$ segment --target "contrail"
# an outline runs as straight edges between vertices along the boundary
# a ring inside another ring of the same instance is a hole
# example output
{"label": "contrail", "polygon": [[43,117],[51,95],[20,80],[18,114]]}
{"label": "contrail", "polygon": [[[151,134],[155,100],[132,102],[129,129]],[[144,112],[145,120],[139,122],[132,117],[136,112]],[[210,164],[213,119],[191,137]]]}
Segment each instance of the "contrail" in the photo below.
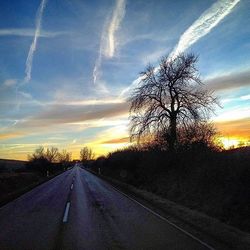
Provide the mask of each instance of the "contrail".
{"label": "contrail", "polygon": [[119,28],[122,21],[125,15],[126,1],[127,0],[116,0],[116,3],[114,9],[112,13],[112,17],[110,18],[108,23],[105,24],[102,33],[100,45],[99,54],[94,67],[93,74],[93,80],[94,84],[95,84],[97,80],[100,73],[99,71],[102,61],[102,56],[104,56],[108,58],[112,58],[114,56],[116,48],[116,39],[115,34]]}
{"label": "contrail", "polygon": [[176,57],[179,54],[183,52],[202,37],[209,33],[214,27],[218,25],[220,21],[224,19],[232,10],[240,0],[220,0],[216,2],[199,17],[183,34],[180,38],[178,43],[174,50],[171,53],[169,57],[172,58]]}
{"label": "contrail", "polygon": [[32,65],[34,53],[36,50],[38,38],[40,35],[42,21],[43,13],[47,3],[47,0],[42,0],[38,9],[37,15],[36,18],[36,28],[35,33],[32,44],[31,44],[30,48],[26,61],[26,67],[25,71],[26,75],[24,81],[25,82],[29,82],[31,78]]}
{"label": "contrail", "polygon": [[108,28],[108,43],[106,47],[106,56],[108,57],[112,57],[114,56],[116,41],[115,34],[116,32],[119,28],[120,24],[124,17],[125,13],[125,7],[126,3],[125,0],[117,0],[115,8],[113,12],[112,18],[110,24]]}
{"label": "contrail", "polygon": [[[12,29],[0,29],[0,36],[23,36],[34,37],[35,29],[18,28],[14,28]],[[52,38],[59,36],[67,35],[69,34],[68,32],[60,31],[44,31],[44,30],[40,32],[39,37]]]}
{"label": "contrail", "polygon": [[[193,44],[195,43],[201,38],[210,32],[214,27],[218,25],[220,21],[224,19],[233,9],[240,0],[220,0],[216,2],[209,8],[204,12],[202,14],[181,36],[177,45],[174,49],[170,54],[168,58],[175,58],[178,54],[183,52],[187,49]],[[139,77],[133,81],[132,84],[122,91],[119,97],[121,98],[126,96],[135,86],[137,86],[141,79],[141,77]]]}

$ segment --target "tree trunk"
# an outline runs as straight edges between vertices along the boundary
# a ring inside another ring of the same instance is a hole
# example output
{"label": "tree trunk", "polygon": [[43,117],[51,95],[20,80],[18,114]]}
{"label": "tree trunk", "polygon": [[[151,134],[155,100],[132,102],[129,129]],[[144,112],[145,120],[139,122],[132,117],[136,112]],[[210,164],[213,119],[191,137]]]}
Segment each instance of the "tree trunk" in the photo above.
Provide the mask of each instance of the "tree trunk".
{"label": "tree trunk", "polygon": [[176,116],[172,116],[170,120],[170,129],[169,133],[170,131],[169,138],[169,150],[172,152],[176,151],[175,150],[175,146],[177,139],[177,130],[176,128],[177,124],[176,120]]}

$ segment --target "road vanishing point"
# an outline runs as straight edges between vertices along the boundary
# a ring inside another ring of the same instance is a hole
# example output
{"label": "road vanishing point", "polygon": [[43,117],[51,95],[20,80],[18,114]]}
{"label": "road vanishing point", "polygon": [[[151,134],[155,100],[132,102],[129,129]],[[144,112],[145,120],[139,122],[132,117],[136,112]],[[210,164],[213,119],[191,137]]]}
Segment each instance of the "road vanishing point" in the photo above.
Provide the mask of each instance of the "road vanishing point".
{"label": "road vanishing point", "polygon": [[28,192],[17,199],[0,208],[0,250],[14,250],[19,249],[30,250],[57,249],[78,250],[85,249],[89,250],[116,249],[147,249],[151,250],[166,249],[200,250],[213,248],[180,228],[170,223],[166,219],[115,188],[105,181],[76,165],[76,166]]}

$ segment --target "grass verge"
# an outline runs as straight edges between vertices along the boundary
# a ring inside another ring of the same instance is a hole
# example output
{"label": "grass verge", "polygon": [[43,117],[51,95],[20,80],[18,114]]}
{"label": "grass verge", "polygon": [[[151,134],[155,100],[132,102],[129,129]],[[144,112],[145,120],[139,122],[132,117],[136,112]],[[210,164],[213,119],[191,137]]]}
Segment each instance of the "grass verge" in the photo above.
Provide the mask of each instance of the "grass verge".
{"label": "grass verge", "polygon": [[163,213],[169,220],[178,225],[180,223],[182,227],[186,228],[194,232],[199,232],[194,235],[200,238],[202,237],[204,240],[209,239],[207,242],[213,246],[217,249],[230,249],[245,250],[250,249],[250,233],[243,232],[236,228],[223,223],[216,219],[208,216],[203,213],[193,210],[161,197],[152,193],[121,182],[106,176],[96,174],[95,172],[91,171],[92,173],[105,180],[125,193],[131,196],[147,206],[156,210],[157,211],[162,211]]}
{"label": "grass verge", "polygon": [[[36,178],[27,185],[23,187],[21,187],[11,192],[4,194],[6,195],[1,195],[0,202],[0,207],[1,207],[10,202],[14,200],[20,196],[31,190],[40,185],[46,182],[60,174],[64,172],[62,171],[61,171],[48,177],[41,177]],[[21,178],[21,174],[18,175],[20,175],[19,177]]]}

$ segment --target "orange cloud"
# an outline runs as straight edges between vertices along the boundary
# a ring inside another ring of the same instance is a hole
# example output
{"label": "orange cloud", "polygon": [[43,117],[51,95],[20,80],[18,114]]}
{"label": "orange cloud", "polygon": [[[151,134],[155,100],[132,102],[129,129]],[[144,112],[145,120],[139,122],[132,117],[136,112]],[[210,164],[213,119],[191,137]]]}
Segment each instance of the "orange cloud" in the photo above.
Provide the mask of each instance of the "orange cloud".
{"label": "orange cloud", "polygon": [[19,132],[15,132],[11,133],[12,132],[8,133],[0,133],[0,140],[9,139],[23,136],[26,134]]}
{"label": "orange cloud", "polygon": [[221,134],[225,136],[242,138],[246,138],[244,139],[250,138],[250,117],[248,117],[243,119],[228,121],[216,122],[216,126]]}
{"label": "orange cloud", "polygon": [[125,143],[129,143],[129,137],[126,137],[122,138],[118,138],[112,139],[105,141],[99,143],[101,144],[116,144]]}

